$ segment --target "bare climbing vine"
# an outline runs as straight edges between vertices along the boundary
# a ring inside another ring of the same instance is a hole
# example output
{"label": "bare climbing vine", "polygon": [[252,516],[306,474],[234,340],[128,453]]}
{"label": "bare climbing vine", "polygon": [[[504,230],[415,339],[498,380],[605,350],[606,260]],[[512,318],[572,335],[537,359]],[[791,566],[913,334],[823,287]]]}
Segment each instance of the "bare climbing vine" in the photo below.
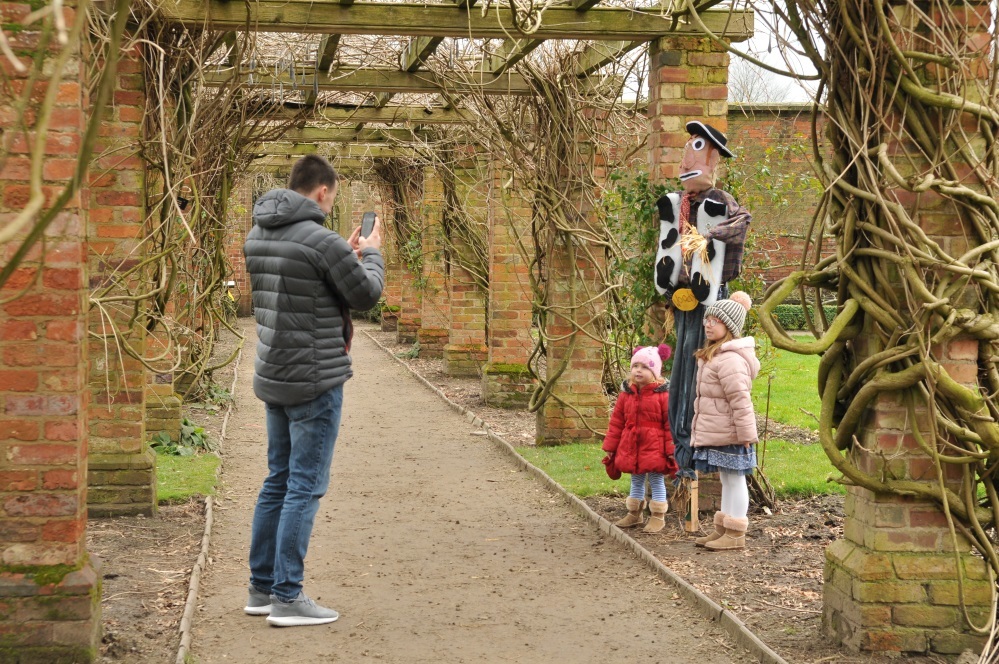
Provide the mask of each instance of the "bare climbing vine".
{"label": "bare climbing vine", "polygon": [[[825,130],[815,118],[815,159],[826,189],[811,229],[812,245],[798,272],[772,286],[761,309],[762,322],[777,346],[799,353],[822,354],[818,383],[822,399],[819,433],[824,449],[845,482],[882,494],[914,496],[936,502],[948,517],[957,553],[966,540],[984,557],[995,576],[999,571],[995,526],[999,499],[996,470],[999,459],[999,265],[999,170],[995,141],[999,120],[997,61],[993,58],[997,24],[990,2],[894,2],[853,0],[844,2],[786,2],[769,6],[791,27],[820,78]],[[862,434],[872,404],[897,404],[911,438],[901,442],[933,461],[932,481],[916,481],[896,472],[887,453],[874,450],[871,438]],[[828,321],[818,306],[814,342],[795,341],[769,316],[775,306],[793,294],[816,303],[835,301],[838,314]],[[972,618],[965,607],[965,619],[976,631],[992,635],[982,661],[997,662],[995,608],[985,620]],[[835,236],[835,254],[821,254],[822,233]],[[861,460],[874,455],[874,470]]]}

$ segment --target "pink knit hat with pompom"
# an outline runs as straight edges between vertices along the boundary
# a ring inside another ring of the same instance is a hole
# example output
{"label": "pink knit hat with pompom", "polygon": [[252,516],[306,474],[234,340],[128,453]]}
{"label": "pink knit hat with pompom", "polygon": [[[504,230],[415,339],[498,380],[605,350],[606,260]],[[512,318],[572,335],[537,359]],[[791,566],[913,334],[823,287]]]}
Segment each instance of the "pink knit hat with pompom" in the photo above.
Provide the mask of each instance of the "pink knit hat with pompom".
{"label": "pink knit hat with pompom", "polygon": [[651,370],[657,379],[661,378],[662,364],[672,356],[672,349],[667,344],[661,344],[657,347],[640,347],[636,348],[633,354],[631,365],[633,366],[637,363],[643,364]]}

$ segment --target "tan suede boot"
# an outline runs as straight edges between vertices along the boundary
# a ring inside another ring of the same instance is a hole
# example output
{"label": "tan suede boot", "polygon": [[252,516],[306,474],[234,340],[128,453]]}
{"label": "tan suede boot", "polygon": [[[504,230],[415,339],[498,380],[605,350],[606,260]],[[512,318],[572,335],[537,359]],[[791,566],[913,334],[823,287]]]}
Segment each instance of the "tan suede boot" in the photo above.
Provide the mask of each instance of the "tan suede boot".
{"label": "tan suede boot", "polygon": [[613,524],[622,528],[628,528],[644,524],[642,512],[645,506],[644,501],[629,496],[626,500],[626,506],[629,514]]}
{"label": "tan suede boot", "polygon": [[726,515],[720,511],[715,513],[713,521],[715,531],[707,536],[696,538],[694,541],[695,545],[703,547],[709,542],[713,541],[722,537],[725,533],[723,522]]}
{"label": "tan suede boot", "polygon": [[741,518],[725,516],[723,522],[723,526],[725,530],[725,534],[715,540],[705,544],[706,548],[713,551],[739,550],[745,548],[745,534],[748,529],[748,518]]}
{"label": "tan suede boot", "polygon": [[652,500],[649,504],[651,515],[643,531],[646,533],[658,533],[665,527],[665,514],[668,508],[668,502],[664,501],[656,501]]}

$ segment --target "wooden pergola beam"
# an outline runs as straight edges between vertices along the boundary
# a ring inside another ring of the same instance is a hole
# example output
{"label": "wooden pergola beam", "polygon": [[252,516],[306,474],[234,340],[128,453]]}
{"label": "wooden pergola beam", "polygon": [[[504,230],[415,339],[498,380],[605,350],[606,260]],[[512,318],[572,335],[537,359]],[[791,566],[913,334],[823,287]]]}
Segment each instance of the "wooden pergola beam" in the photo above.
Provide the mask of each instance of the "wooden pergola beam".
{"label": "wooden pergola beam", "polygon": [[589,44],[579,56],[574,72],[578,78],[582,78],[591,74],[602,67],[616,60],[626,53],[644,45],[645,41],[617,41],[615,42],[596,42]]}
{"label": "wooden pergola beam", "polygon": [[[411,73],[420,69],[422,65],[436,50],[439,44],[443,41],[444,37],[414,37],[406,46],[400,57],[400,70]],[[387,105],[395,93],[385,92],[375,93],[373,105],[379,107]]]}
{"label": "wooden pergola beam", "polygon": [[290,129],[278,139],[282,142],[299,143],[309,142],[326,143],[374,143],[392,141],[414,142],[423,140],[420,134],[409,129],[401,128],[366,128],[359,130],[350,127],[340,128],[302,127]]}
{"label": "wooden pergola beam", "polygon": [[[497,8],[485,15],[456,6],[361,2],[346,6],[327,0],[256,0],[246,3],[223,0],[162,0],[158,7],[162,20],[195,29],[238,30],[249,25],[260,31],[335,34],[364,34],[499,39],[518,33],[507,8]],[[681,21],[674,28],[672,19],[655,13],[621,8],[597,8],[582,12],[569,7],[552,7],[545,10],[543,24],[531,35],[531,39],[569,39],[610,41],[629,40],[650,40],[664,36],[703,36],[697,27]],[[702,13],[701,18],[711,31],[732,41],[744,41],[753,35],[754,14],[750,10],[716,10]]]}
{"label": "wooden pergola beam", "polygon": [[338,107],[329,106],[306,113],[300,110],[282,108],[267,113],[277,119],[287,119],[300,118],[310,122],[321,122],[335,124],[367,123],[390,124],[466,124],[471,117],[460,109],[447,109],[439,107],[411,106],[392,106],[378,107],[370,106]]}
{"label": "wooden pergola beam", "polygon": [[528,39],[510,39],[503,42],[499,47],[496,52],[485,56],[482,61],[481,70],[484,74],[494,75],[500,75],[504,73],[542,44],[545,40],[537,39]]}
{"label": "wooden pergola beam", "polygon": [[[314,70],[317,76],[321,72],[327,72],[331,66],[342,35],[337,34],[335,35],[325,35],[321,38],[317,49],[316,62]],[[305,102],[307,106],[314,106],[318,98],[317,90],[315,89],[309,91]],[[348,0],[352,3],[354,0]]]}
{"label": "wooden pergola beam", "polygon": [[325,90],[404,93],[436,93],[446,90],[458,93],[467,93],[475,90],[494,95],[527,95],[533,93],[521,75],[509,74],[487,80],[465,82],[442,78],[431,72],[410,73],[392,69],[358,68],[338,68],[328,75],[323,72],[318,74],[319,80],[317,87],[312,76],[306,75],[294,81],[287,72],[276,74],[268,71],[238,74],[234,70],[206,73],[203,80],[207,86],[215,86],[227,83],[235,76],[239,76],[243,84],[249,87],[281,89],[286,92],[297,89],[306,91],[314,89]]}
{"label": "wooden pergola beam", "polygon": [[334,34],[330,35],[324,35],[321,40],[317,53],[317,70],[321,72],[326,72],[331,66],[341,38],[341,34]]}
{"label": "wooden pergola beam", "polygon": [[[414,149],[401,146],[393,146],[382,144],[345,143],[333,150],[332,155],[334,162],[337,158],[350,157],[354,158],[403,157],[413,157],[417,155]],[[320,144],[310,142],[308,143],[270,143],[262,144],[252,149],[252,153],[259,156],[297,156],[319,153]]]}
{"label": "wooden pergola beam", "polygon": [[[271,172],[279,172],[288,173],[299,158],[291,156],[267,156],[251,161],[250,168],[255,171],[264,170]],[[346,157],[348,158],[334,158],[331,162],[338,172],[354,172],[366,170],[371,167],[371,161],[363,159]]]}

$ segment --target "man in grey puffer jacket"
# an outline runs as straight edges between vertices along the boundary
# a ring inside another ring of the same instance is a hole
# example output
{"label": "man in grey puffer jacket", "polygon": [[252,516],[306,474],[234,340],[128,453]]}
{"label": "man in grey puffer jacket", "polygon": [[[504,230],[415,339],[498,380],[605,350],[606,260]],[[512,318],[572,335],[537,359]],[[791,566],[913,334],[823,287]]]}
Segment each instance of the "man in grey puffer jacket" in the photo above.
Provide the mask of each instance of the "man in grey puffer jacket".
{"label": "man in grey puffer jacket", "polygon": [[327,160],[310,154],[294,164],[287,189],[272,190],[259,198],[253,206],[254,224],[243,247],[250,276],[258,337],[253,390],[266,406],[269,472],[258,497],[253,520],[249,560],[251,575],[246,614],[268,616],[267,623],[276,626],[316,625],[336,621],[338,612],[315,604],[303,591],[304,562],[319,501],[328,488],[333,452],[340,421],[344,384],[352,375],[348,352],[351,332],[350,309],[369,309],[377,303],[384,285],[384,265],[380,252],[380,220],[367,238],[360,237],[360,227],[347,240],[322,225],[333,206],[338,186],[337,174]]}

